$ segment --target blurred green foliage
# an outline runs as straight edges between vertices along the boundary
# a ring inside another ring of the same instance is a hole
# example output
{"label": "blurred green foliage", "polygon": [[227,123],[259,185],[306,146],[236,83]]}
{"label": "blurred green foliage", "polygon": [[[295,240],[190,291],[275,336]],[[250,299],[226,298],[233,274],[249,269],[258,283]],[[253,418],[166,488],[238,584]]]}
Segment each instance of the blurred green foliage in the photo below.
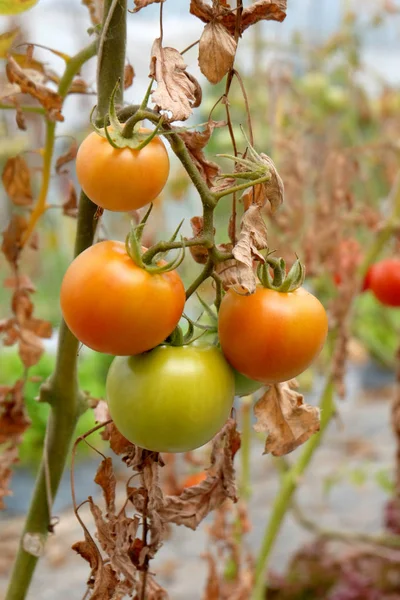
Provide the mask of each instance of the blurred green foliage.
{"label": "blurred green foliage", "polygon": [[[56,357],[48,352],[43,355],[39,363],[30,369],[29,378],[25,387],[25,399],[28,413],[32,423],[23,436],[23,441],[19,449],[21,462],[34,468],[40,459],[49,411],[49,406],[36,400],[42,381],[46,380],[53,371]],[[106,374],[113,357],[85,350],[79,360],[79,379],[82,390],[89,392],[92,398],[104,398]],[[0,349],[0,385],[9,384],[23,377],[23,371],[21,363],[14,349],[9,350]],[[76,432],[76,438],[94,427],[95,423],[93,410],[89,409],[80,418]],[[89,440],[97,446],[101,445],[100,433],[96,432]],[[78,456],[86,456],[90,449],[83,443]]]}

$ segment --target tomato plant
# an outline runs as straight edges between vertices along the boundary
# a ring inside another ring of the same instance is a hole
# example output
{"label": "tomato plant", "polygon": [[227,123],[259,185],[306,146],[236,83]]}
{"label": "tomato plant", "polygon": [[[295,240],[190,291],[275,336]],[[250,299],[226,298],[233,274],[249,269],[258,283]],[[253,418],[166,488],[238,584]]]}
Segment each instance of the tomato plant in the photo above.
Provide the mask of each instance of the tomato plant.
{"label": "tomato plant", "polygon": [[400,307],[400,259],[396,258],[387,258],[376,263],[371,266],[367,273],[366,280],[368,288],[381,303],[387,306],[394,307]]}
{"label": "tomato plant", "polygon": [[265,383],[283,382],[297,376],[307,368],[322,349],[328,330],[328,322],[325,310],[317,298],[301,287],[292,292],[286,293],[258,286],[254,294],[246,296],[229,289],[222,301],[219,313],[218,331],[222,350],[229,363],[240,372],[252,379]]}
{"label": "tomato plant", "polygon": [[129,441],[146,449],[159,452],[185,452],[202,446],[214,436],[229,417],[234,397],[234,379],[232,371],[219,350],[214,347],[197,347],[190,346],[160,346],[147,353],[131,357],[118,357],[113,361],[108,374],[106,387],[109,410],[117,428]]}
{"label": "tomato plant", "polygon": [[97,351],[115,355],[131,355],[141,353],[154,347],[163,342],[174,329],[182,314],[185,301],[185,291],[179,275],[174,271],[154,275],[137,266],[128,254],[123,243],[116,241],[103,241],[92,246],[75,258],[66,271],[61,288],[60,299],[63,316],[70,329],[82,343]]}
{"label": "tomato plant", "polygon": [[[160,138],[155,137],[145,146],[141,150],[128,147],[120,148],[113,147],[107,140],[93,131],[84,140],[80,146],[76,160],[76,167],[78,180],[87,196],[96,204],[101,207],[112,211],[129,211],[138,209],[149,203],[159,195],[166,183],[169,173],[169,160],[167,151],[164,144]],[[150,130],[140,129],[141,133],[150,133]]]}

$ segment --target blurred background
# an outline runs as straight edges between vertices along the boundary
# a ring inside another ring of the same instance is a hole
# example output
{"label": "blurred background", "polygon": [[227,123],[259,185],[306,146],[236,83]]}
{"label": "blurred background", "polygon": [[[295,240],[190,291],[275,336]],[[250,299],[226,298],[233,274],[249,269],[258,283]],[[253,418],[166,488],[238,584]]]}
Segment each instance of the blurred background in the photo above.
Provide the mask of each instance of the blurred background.
{"label": "blurred background", "polygon": [[[399,170],[400,98],[400,1],[390,0],[288,0],[287,18],[283,23],[267,22],[249,29],[241,40],[236,64],[248,90],[256,149],[272,156],[286,185],[285,204],[276,217],[265,211],[272,246],[290,261],[296,252],[307,264],[307,284],[335,315],[341,300],[347,265],[369,248],[390,208],[389,196]],[[298,491],[297,502],[326,528],[376,533],[384,527],[388,501],[394,493],[396,441],[392,433],[390,404],[395,388],[396,351],[400,343],[400,310],[384,307],[368,292],[357,297],[349,329],[349,352],[337,414]],[[69,164],[69,174],[52,177],[49,199],[54,207],[39,221],[39,251],[27,250],[20,270],[29,275],[37,288],[34,298],[36,317],[51,320],[55,335],[46,342],[46,353],[29,374],[36,377],[26,386],[26,401],[33,426],[25,433],[7,507],[0,515],[0,599],[3,592],[32,489],[45,432],[47,407],[34,402],[41,381],[50,375],[54,364],[60,313],[58,296],[61,279],[72,257],[75,221],[56,208],[64,202],[71,177],[77,186],[73,163]],[[84,594],[88,568],[68,547],[83,536],[71,510],[69,481],[66,473],[54,509],[61,520],[38,569],[29,598],[79,600]],[[87,9],[77,0],[41,0],[33,10],[14,18],[0,17],[0,34],[18,26],[21,40],[74,54],[87,43],[90,24]],[[196,533],[176,527],[154,563],[154,570],[174,600],[201,599],[209,563],[200,559],[210,544],[209,519]],[[291,560],[314,536],[296,511],[288,515],[269,564],[276,576],[270,598],[345,598],[331,595],[332,581],[321,583],[321,573],[307,562],[309,584],[306,593],[296,577]],[[251,495],[249,501],[249,530],[243,543],[255,555],[278,487],[282,465],[269,456],[262,456],[263,439],[251,434]],[[183,235],[191,235],[190,218],[201,211],[199,200],[174,157],[169,183],[155,205],[146,235],[147,245],[170,234],[184,217]],[[150,49],[159,32],[157,4],[128,17],[128,59],[136,71],[133,85],[125,94],[126,103],[139,103],[147,89]],[[45,136],[40,116],[27,115],[27,132],[18,131],[13,110],[0,110],[0,166],[17,153],[22,153],[31,168],[34,191],[40,185],[40,150]],[[74,137],[79,143],[89,130],[88,117],[95,100],[95,59],[85,65],[81,75],[89,85],[89,94],[68,96],[63,112],[66,121],[57,125],[56,157],[66,151]],[[164,9],[164,44],[182,50],[201,36],[202,23],[188,13],[188,0],[167,0]],[[80,386],[95,398],[103,398],[105,377],[111,358],[82,348],[79,365]],[[200,75],[196,47],[184,54],[190,70],[203,85],[203,102],[189,124],[204,123],[224,87],[211,85]],[[100,493],[92,481],[99,458],[88,447],[80,448],[75,485],[80,499]],[[307,402],[316,405],[330,361],[328,348],[315,366],[298,379]],[[169,463],[165,485],[182,485],[187,477],[202,471],[202,450],[198,457]],[[24,372],[15,348],[0,347],[0,385],[15,382]],[[123,240],[130,227],[128,215],[105,214],[99,236]],[[239,127],[247,121],[241,88],[234,84],[230,96],[235,134],[240,148],[246,147]],[[216,129],[208,149],[209,156],[232,151],[227,129]],[[400,562],[398,558],[388,586],[371,598],[400,598]],[[217,241],[225,241],[230,204],[225,198],[217,208]],[[64,61],[39,46],[33,55],[61,74]],[[5,230],[13,208],[4,191],[0,191],[0,230]],[[0,319],[10,316],[11,290],[0,286]],[[189,257],[180,270],[187,284],[199,268]],[[78,435],[95,424],[90,410],[80,420]],[[398,241],[388,243],[382,256],[398,255]],[[240,419],[248,419],[248,407],[238,399],[237,408]],[[9,276],[8,264],[0,254],[1,280]],[[205,283],[200,294],[211,302],[213,290]],[[201,306],[193,300],[189,310],[194,317],[200,313]],[[213,112],[214,119],[225,118],[222,105]],[[0,61],[0,85],[5,82],[4,61]],[[347,598],[369,598],[362,586],[359,594]],[[96,447],[103,448],[100,438],[93,436]],[[288,458],[295,461],[299,449]],[[121,482],[127,476],[121,466]]]}

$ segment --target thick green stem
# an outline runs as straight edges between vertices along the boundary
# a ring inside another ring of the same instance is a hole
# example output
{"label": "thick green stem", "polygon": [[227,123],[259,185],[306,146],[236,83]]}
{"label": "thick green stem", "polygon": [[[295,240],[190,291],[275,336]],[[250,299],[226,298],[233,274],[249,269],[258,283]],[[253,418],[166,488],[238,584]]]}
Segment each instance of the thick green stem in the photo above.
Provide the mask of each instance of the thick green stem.
{"label": "thick green stem", "polygon": [[269,521],[266,527],[261,549],[256,562],[255,583],[252,596],[252,600],[264,600],[266,592],[265,589],[265,576],[268,566],[268,562],[271,551],[278,535],[284,518],[289,508],[294,493],[315,451],[319,446],[324,432],[335,412],[334,395],[334,386],[332,376],[327,381],[320,403],[321,415],[321,425],[319,433],[313,436],[306,444],[299,458],[289,470],[283,475],[280,489],[276,496],[272,509]]}
{"label": "thick green stem", "polygon": [[240,498],[247,502],[249,500],[251,493],[251,449],[252,427],[251,416],[252,418],[252,409],[253,395],[240,398],[241,408],[240,412],[241,416],[241,446],[240,450],[241,454],[241,474],[239,486]]}
{"label": "thick green stem", "polygon": [[[42,551],[51,523],[51,507],[48,501],[56,495],[70,448],[77,421],[84,408],[84,404],[77,382],[77,359],[79,343],[63,322],[60,331],[55,371],[48,381],[41,388],[41,400],[49,402],[51,407],[42,462],[9,585],[5,600],[23,600],[26,596],[37,561]],[[105,0],[105,20],[99,48],[98,93],[98,115],[103,117],[107,110],[109,97],[118,79],[123,73],[125,57],[126,28],[125,24],[126,10],[126,0]],[[75,247],[75,256],[92,244],[96,228],[95,214],[97,207],[82,193],[80,199]],[[92,46],[90,51],[86,49],[71,61],[68,66],[59,89],[63,95],[69,87],[76,70],[93,51]]]}

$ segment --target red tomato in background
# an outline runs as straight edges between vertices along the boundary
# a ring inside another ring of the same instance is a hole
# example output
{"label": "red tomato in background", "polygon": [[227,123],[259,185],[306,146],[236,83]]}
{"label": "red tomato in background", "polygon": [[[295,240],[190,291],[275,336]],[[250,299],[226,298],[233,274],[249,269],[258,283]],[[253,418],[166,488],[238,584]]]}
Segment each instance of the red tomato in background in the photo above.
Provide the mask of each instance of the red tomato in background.
{"label": "red tomato in background", "polygon": [[380,261],[371,266],[367,274],[368,289],[370,289],[376,298],[384,305],[394,307],[400,307],[400,258],[389,258]]}

